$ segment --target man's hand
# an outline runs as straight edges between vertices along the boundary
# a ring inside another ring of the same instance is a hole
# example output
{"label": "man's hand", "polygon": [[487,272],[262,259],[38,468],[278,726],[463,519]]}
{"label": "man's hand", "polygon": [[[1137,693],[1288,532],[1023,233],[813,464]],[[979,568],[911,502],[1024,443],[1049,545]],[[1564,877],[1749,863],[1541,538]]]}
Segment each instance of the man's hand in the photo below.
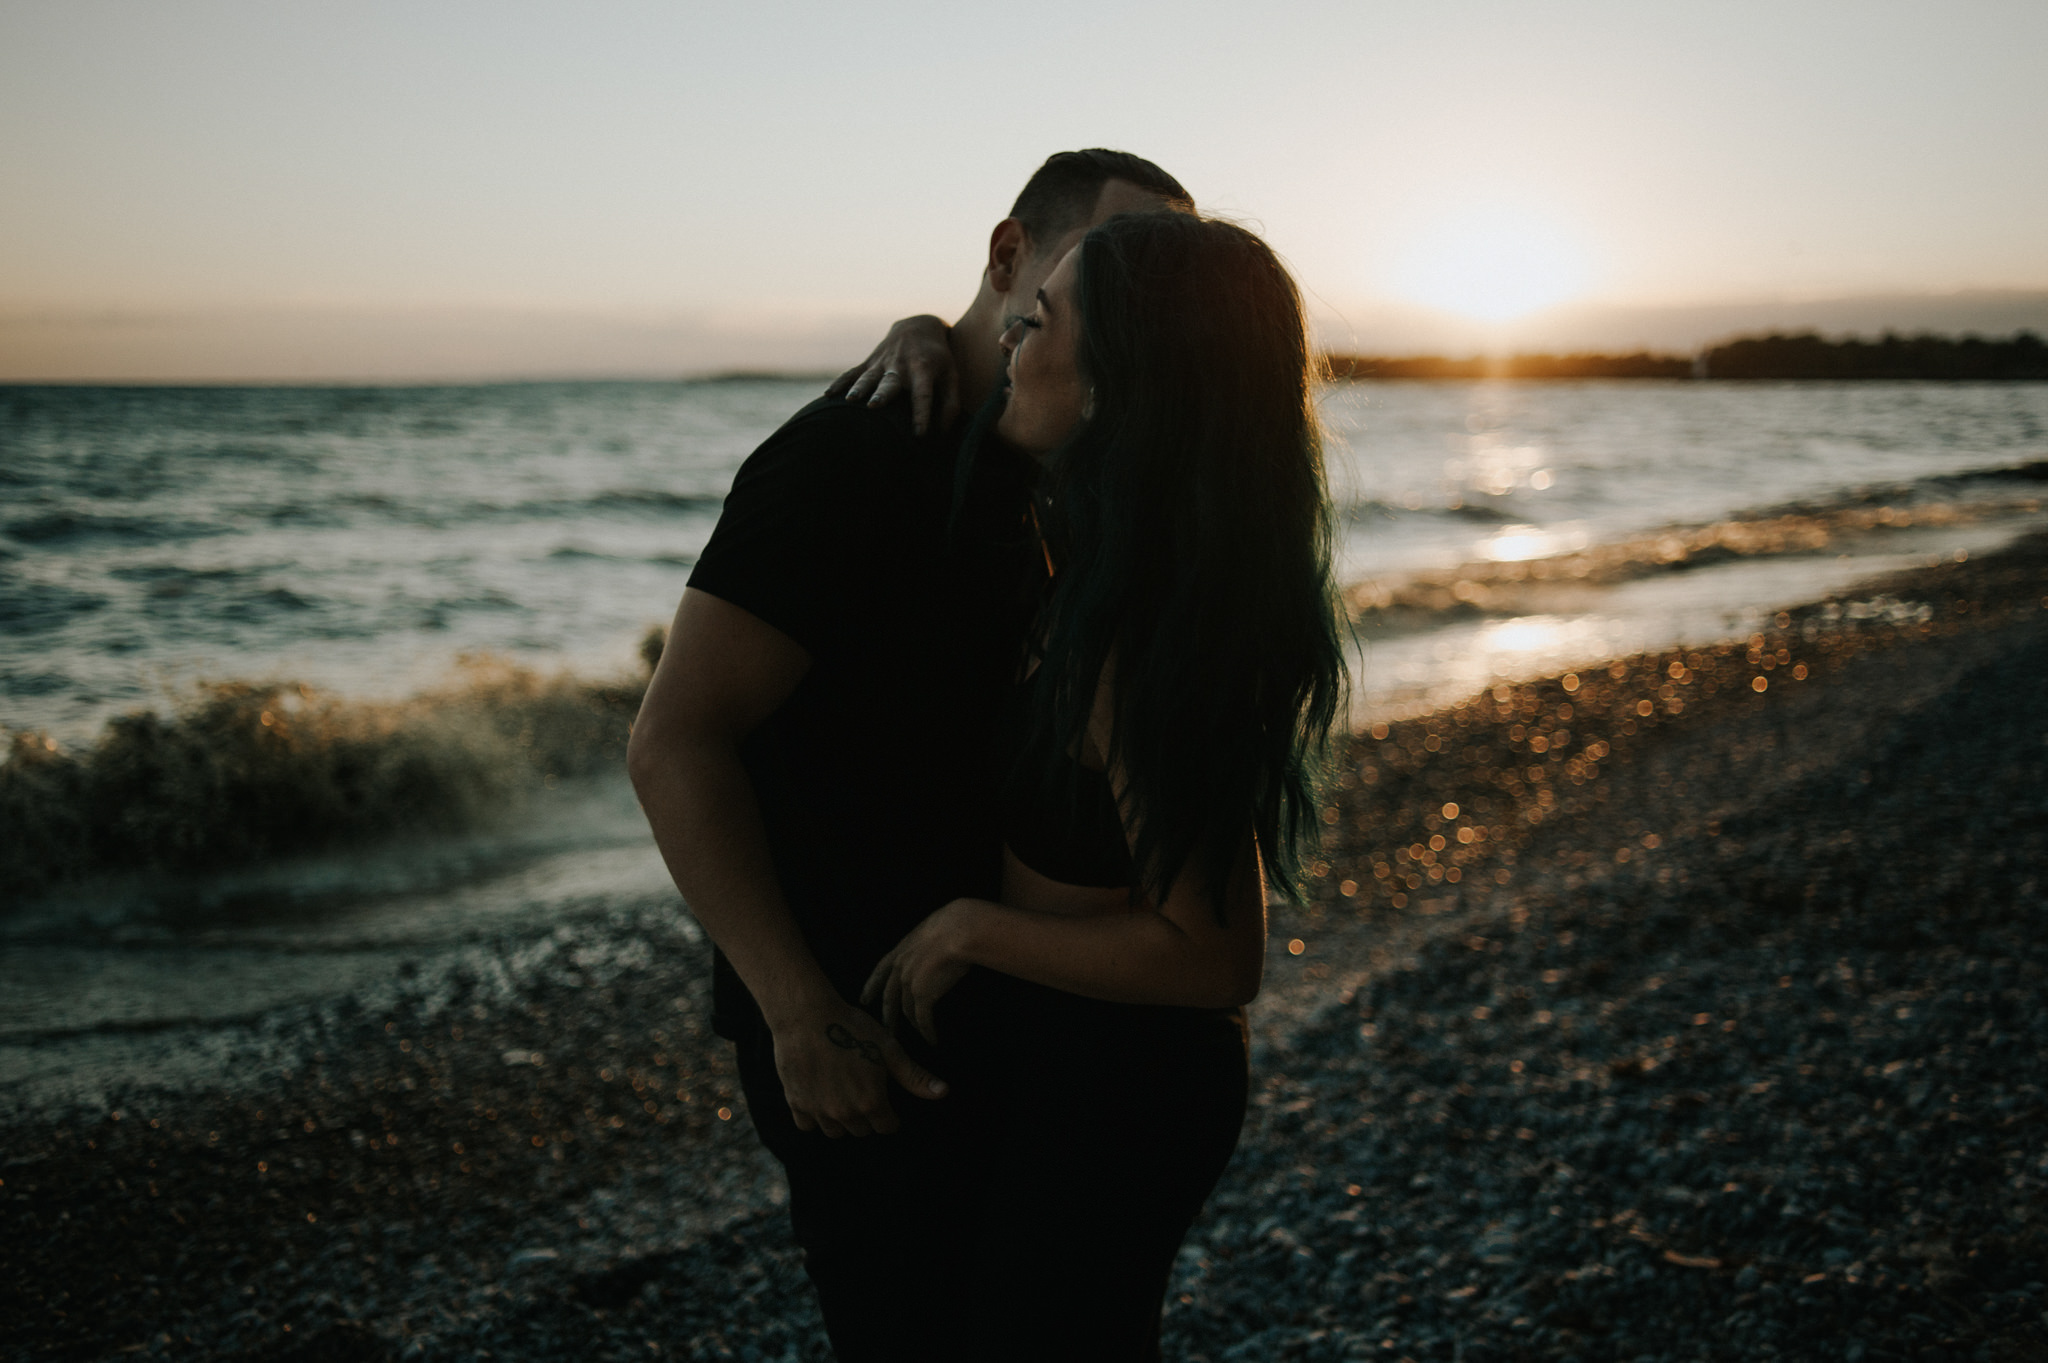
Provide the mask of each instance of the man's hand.
{"label": "man's hand", "polygon": [[981,901],[957,899],[927,917],[878,963],[862,990],[862,1003],[881,1002],[883,1027],[893,1030],[899,1019],[908,1018],[928,1041],[937,1044],[933,1010],[938,1001],[960,981],[972,964],[965,954],[964,934]]}
{"label": "man's hand", "polygon": [[934,396],[940,397],[939,425],[942,430],[951,426],[960,412],[959,385],[948,340],[949,327],[936,316],[924,315],[896,321],[868,359],[839,375],[826,389],[826,395],[881,408],[909,387],[914,428],[920,436],[930,430]]}
{"label": "man's hand", "polygon": [[910,1057],[882,1025],[862,1011],[838,1002],[837,1006],[811,1010],[772,1027],[776,1065],[795,1125],[803,1131],[819,1130],[831,1138],[891,1133],[900,1123],[889,1099],[888,1084],[891,1077],[913,1096],[932,1100],[946,1095],[946,1084]]}

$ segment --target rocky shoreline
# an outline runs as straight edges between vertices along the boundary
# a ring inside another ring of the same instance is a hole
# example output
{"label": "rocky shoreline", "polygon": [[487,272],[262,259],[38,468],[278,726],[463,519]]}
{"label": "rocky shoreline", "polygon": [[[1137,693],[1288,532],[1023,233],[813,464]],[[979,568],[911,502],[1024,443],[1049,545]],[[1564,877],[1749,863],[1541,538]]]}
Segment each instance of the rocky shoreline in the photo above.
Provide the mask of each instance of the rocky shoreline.
{"label": "rocky shoreline", "polygon": [[[2041,878],[2048,848],[2048,542],[2036,537],[1997,555],[1923,571],[1787,615],[1750,645],[1669,654],[1487,693],[1448,711],[1363,734],[1343,760],[1317,901],[1276,915],[1268,988],[1255,1011],[1257,1105],[1232,1168],[1188,1243],[1166,1311],[1167,1357],[1191,1359],[2048,1358],[2048,1012],[2040,1005],[2048,945]],[[767,1159],[755,1147],[723,1048],[705,1028],[703,941],[672,902],[605,905],[541,941],[509,940],[456,968],[403,981],[389,1001],[277,1014],[246,1030],[219,1090],[125,1095],[111,1111],[17,1119],[0,1132],[0,1332],[17,1358],[828,1358]]]}

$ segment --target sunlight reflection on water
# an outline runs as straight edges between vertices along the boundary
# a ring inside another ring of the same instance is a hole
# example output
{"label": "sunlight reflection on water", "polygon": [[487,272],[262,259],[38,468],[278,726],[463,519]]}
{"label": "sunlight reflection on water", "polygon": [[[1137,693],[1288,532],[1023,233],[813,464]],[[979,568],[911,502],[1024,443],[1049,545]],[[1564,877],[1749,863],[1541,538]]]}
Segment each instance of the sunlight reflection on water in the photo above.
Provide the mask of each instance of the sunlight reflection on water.
{"label": "sunlight reflection on water", "polygon": [[1609,589],[1587,587],[1594,608],[1575,614],[1542,614],[1458,620],[1420,632],[1359,639],[1352,653],[1352,727],[1424,713],[1458,701],[1493,683],[1545,676],[1640,652],[1705,645],[1749,635],[1781,609],[1852,591],[1856,583],[1962,551],[1973,554],[1993,549],[2021,530],[2039,526],[2040,517],[1912,532],[1894,545],[1905,552],[1848,556],[1789,556],[1733,561],[1710,567],[1644,578]]}
{"label": "sunlight reflection on water", "polygon": [[1483,557],[1494,562],[1520,562],[1573,552],[1587,547],[1591,540],[1582,526],[1572,524],[1545,529],[1529,525],[1516,524],[1505,527],[1480,542],[1479,549]]}

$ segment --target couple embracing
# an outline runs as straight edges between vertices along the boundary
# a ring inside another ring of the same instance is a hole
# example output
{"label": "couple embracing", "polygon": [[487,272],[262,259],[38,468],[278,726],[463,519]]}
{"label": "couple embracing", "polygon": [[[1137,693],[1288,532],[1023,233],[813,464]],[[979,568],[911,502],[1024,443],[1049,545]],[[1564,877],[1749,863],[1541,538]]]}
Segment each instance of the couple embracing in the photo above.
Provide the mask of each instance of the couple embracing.
{"label": "couple embracing", "polygon": [[[1329,572],[1330,532],[1299,293],[1269,248],[1243,228],[1198,217],[1184,189],[1151,161],[1093,149],[1051,157],[993,231],[976,299],[955,324],[901,323],[845,393],[806,406],[746,460],[686,590],[631,739],[633,781],[675,881],[715,944],[714,1027],[733,1041],[753,1123],[788,1175],[791,1217],[841,1360],[1156,1359],[1161,1299],[1178,1245],[1233,1152],[1247,1099],[1245,1007],[1261,984],[1267,887],[1290,891],[1313,819],[1311,767],[1337,706],[1344,673]],[[929,433],[920,430],[934,392],[951,395]]]}

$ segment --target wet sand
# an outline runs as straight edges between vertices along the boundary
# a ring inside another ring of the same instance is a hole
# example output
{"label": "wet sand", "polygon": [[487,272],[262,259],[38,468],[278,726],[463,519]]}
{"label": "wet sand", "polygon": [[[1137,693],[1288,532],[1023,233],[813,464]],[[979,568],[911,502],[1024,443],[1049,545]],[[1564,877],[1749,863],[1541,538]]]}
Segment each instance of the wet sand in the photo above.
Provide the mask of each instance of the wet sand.
{"label": "wet sand", "polygon": [[[1905,575],[1786,615],[1750,646],[1687,650],[1510,687],[1360,737],[1344,758],[1315,902],[1276,914],[1267,991],[1256,1008],[1258,1105],[1234,1165],[1188,1244],[1167,1310],[1169,1358],[2028,1358],[2047,1350],[2048,1020],[2039,1004],[2048,943],[2039,875],[2048,850],[2048,541],[2036,536],[1998,554]],[[826,1357],[767,1159],[756,1149],[723,1050],[705,1027],[704,946],[672,912],[633,905],[400,988],[389,1007],[292,1010],[241,1029],[215,1088],[126,1094],[112,1109],[18,1118],[0,1134],[0,1331],[22,1358]]]}

